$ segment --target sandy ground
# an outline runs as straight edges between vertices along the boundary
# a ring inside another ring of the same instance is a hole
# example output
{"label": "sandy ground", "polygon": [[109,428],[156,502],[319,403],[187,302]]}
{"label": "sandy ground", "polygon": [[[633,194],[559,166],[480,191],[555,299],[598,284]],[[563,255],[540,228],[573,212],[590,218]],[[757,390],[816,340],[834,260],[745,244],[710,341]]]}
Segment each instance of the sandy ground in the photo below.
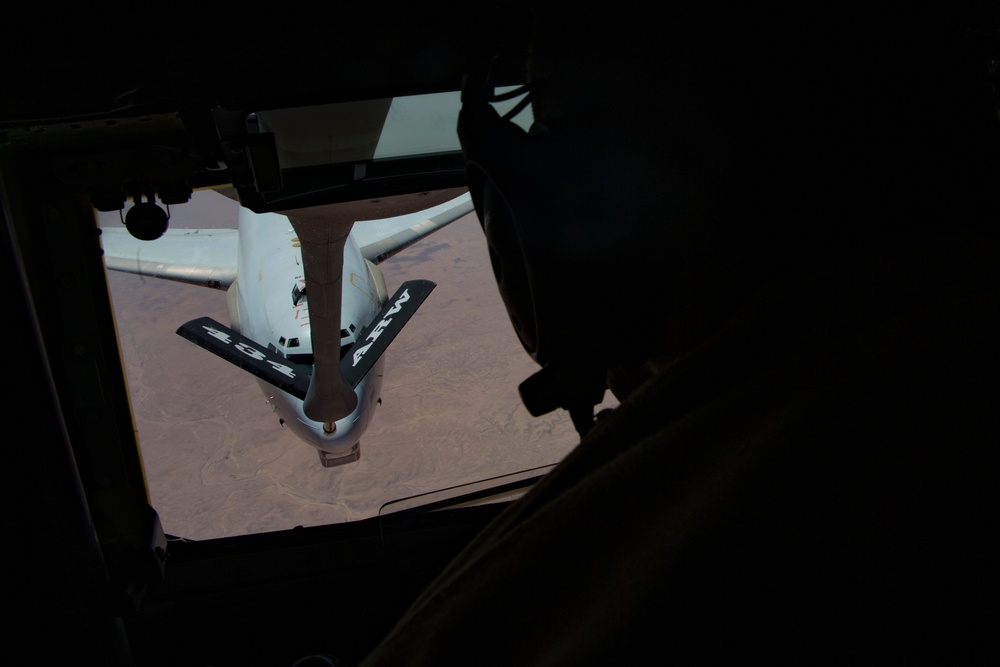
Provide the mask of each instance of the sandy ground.
{"label": "sandy ground", "polygon": [[[190,539],[203,539],[355,520],[374,516],[385,502],[455,485],[556,462],[579,440],[564,413],[532,419],[518,400],[516,386],[536,369],[517,341],[496,292],[482,235],[474,215],[467,216],[380,265],[391,293],[404,279],[430,278],[439,285],[387,352],[382,404],[362,442],[360,462],[336,468],[323,469],[314,450],[280,427],[253,378],[173,333],[180,323],[206,314],[226,323],[225,292],[118,273],[108,275],[151,500],[168,533]],[[172,210],[173,226],[235,227],[236,205],[226,199],[211,211]],[[116,216],[102,225],[120,224]]]}

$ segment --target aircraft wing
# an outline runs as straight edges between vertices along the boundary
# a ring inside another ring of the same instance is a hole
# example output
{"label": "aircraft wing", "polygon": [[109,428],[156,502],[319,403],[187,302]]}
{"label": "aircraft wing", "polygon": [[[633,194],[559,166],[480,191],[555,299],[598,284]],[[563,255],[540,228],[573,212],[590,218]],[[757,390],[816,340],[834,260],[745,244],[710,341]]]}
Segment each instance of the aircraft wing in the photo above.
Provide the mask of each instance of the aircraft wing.
{"label": "aircraft wing", "polygon": [[[103,227],[102,239],[107,269],[221,289],[227,289],[237,277],[238,233],[236,229],[170,229],[157,241],[141,241],[134,238],[122,227]],[[364,257],[377,264],[455,220],[473,211],[473,205],[467,192],[447,202],[421,211],[404,215],[355,223],[353,233]]]}
{"label": "aircraft wing", "polygon": [[237,278],[238,234],[237,229],[171,229],[155,241],[143,241],[133,238],[124,227],[104,227],[102,231],[102,241],[107,269],[220,289],[227,289]]}
{"label": "aircraft wing", "polygon": [[464,193],[454,199],[434,207],[413,213],[389,218],[356,222],[352,232],[364,257],[376,264],[399,252],[429,234],[467,214],[474,210],[469,193]]}

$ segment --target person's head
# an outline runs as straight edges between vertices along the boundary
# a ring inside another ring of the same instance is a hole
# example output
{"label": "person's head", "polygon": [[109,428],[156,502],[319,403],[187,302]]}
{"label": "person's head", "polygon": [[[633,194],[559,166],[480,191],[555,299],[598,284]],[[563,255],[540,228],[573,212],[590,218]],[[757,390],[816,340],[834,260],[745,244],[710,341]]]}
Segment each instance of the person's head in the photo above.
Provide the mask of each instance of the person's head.
{"label": "person's head", "polygon": [[973,99],[955,102],[948,96],[963,45],[931,15],[918,15],[889,3],[869,3],[862,9],[770,0],[735,7],[696,2],[649,6],[624,0],[600,11],[561,1],[546,2],[538,12],[536,34],[527,69],[536,126],[529,137],[488,112],[482,81],[467,89],[460,131],[469,162],[470,185],[487,235],[500,287],[521,340],[539,363],[569,378],[564,384],[580,387],[615,365],[636,363],[668,348],[675,354],[696,343],[771,276],[808,254],[840,252],[860,232],[914,230],[915,216],[952,208],[953,194],[940,187],[975,149],[970,135],[959,137],[960,149],[949,143],[967,113],[992,111]]}

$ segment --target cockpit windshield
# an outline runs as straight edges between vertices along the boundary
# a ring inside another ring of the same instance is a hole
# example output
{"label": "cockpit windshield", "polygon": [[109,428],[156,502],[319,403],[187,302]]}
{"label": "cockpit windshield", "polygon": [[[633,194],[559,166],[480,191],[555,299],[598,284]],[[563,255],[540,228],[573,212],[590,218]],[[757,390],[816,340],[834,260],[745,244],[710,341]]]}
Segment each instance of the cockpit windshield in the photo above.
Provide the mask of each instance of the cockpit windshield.
{"label": "cockpit windshield", "polygon": [[[579,440],[567,416],[559,412],[533,419],[520,403],[516,386],[536,370],[514,334],[496,288],[480,226],[472,212],[377,265],[389,295],[407,280],[428,279],[438,286],[385,352],[381,389],[356,462],[330,468],[322,467],[316,451],[291,434],[261,395],[262,387],[254,378],[174,334],[179,324],[204,315],[229,324],[227,293],[115,271],[108,275],[151,501],[168,533],[189,539],[204,539],[366,519],[407,499],[462,486],[556,464]],[[377,144],[378,159],[459,149],[454,133],[458,92],[389,101]],[[191,203],[171,207],[171,230],[236,227],[238,203],[216,196],[209,210]],[[299,145],[297,169],[315,159],[314,143],[287,140],[288,151]],[[290,308],[307,300],[283,281],[275,297]],[[280,112],[257,114],[261,127],[273,130],[282,123]],[[101,226],[121,226],[118,213],[100,215]],[[350,202],[353,212],[365,202]],[[236,283],[241,292],[252,288]]]}

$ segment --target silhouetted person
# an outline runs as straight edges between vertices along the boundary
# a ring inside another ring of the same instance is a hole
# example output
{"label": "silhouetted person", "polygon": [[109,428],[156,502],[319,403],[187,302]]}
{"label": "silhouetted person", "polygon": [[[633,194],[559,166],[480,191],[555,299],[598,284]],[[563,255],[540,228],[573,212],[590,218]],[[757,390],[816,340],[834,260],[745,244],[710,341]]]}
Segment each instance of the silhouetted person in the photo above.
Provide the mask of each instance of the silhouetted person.
{"label": "silhouetted person", "polygon": [[[586,436],[560,466],[484,531],[418,600],[365,665],[600,665],[761,659],[885,663],[986,657],[997,652],[998,412],[998,125],[985,65],[997,9],[900,9],[889,3],[813,8],[776,1],[737,7],[658,7],[655,14],[618,2],[600,12],[552,2],[541,12],[529,72],[536,125],[529,137],[487,110],[482,79],[468,85],[459,133],[470,164],[470,184],[515,330],[544,369],[521,389],[531,410],[568,408]],[[589,411],[606,382],[623,403],[590,429]]]}

